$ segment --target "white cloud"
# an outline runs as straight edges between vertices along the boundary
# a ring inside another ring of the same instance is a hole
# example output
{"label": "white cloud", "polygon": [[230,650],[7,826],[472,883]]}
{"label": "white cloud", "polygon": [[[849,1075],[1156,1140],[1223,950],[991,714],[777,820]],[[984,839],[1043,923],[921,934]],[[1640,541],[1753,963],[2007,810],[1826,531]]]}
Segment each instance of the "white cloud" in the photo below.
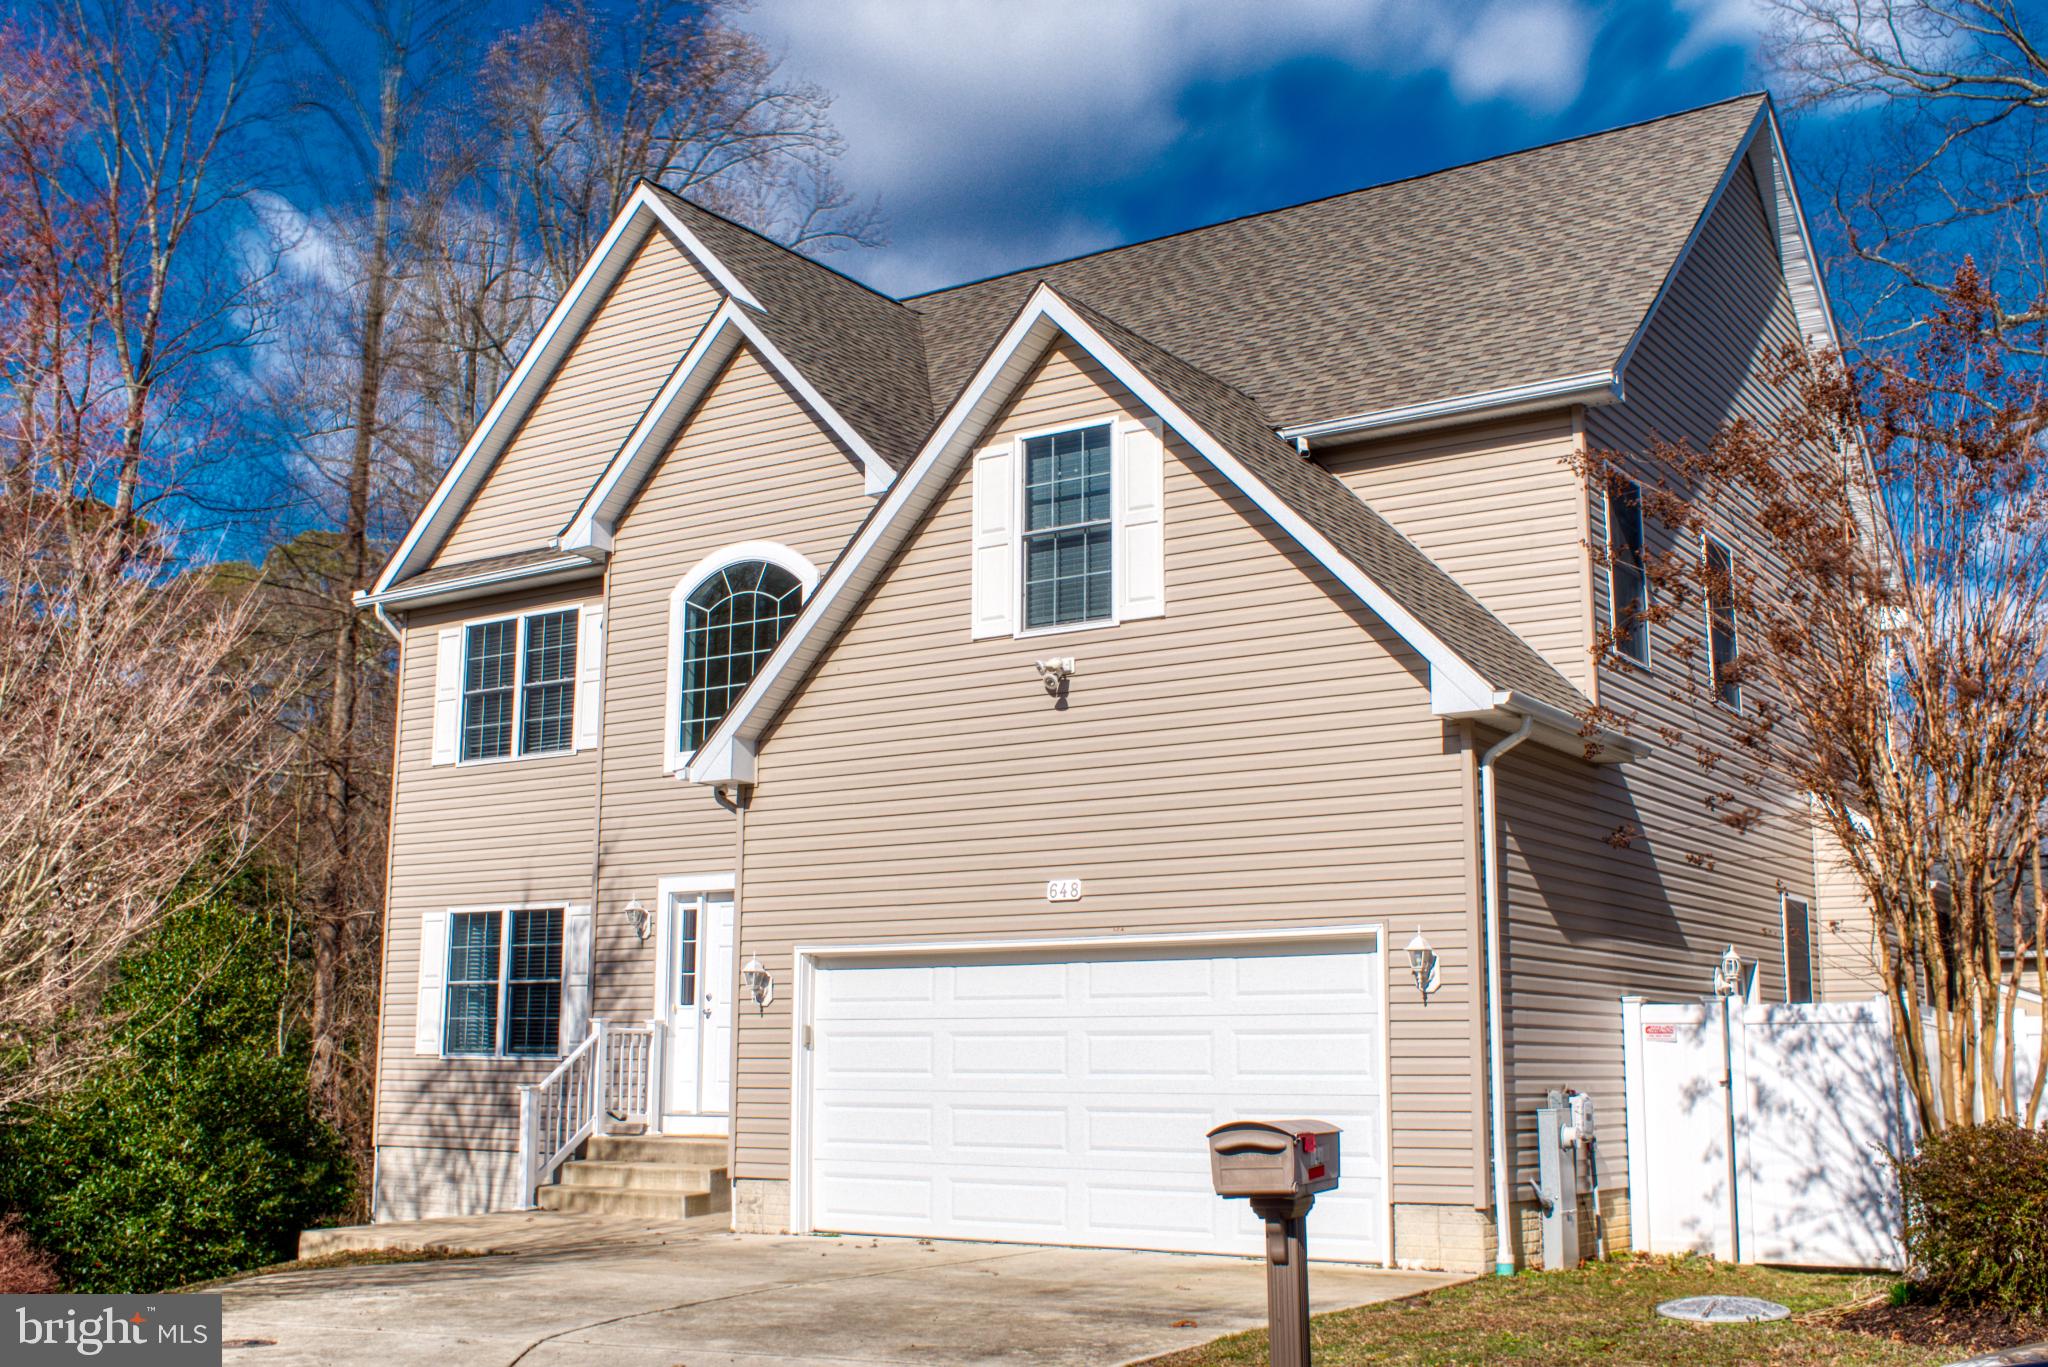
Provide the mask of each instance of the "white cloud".
{"label": "white cloud", "polygon": [[1592,31],[1587,16],[1566,3],[1515,3],[1505,0],[1484,10],[1471,25],[1443,44],[1453,88],[1464,99],[1512,98],[1530,108],[1546,112],[1564,108],[1584,86]]}
{"label": "white cloud", "polygon": [[1753,47],[1770,26],[1775,12],[1767,0],[1676,0],[1676,8],[1688,20],[1687,32],[1670,54],[1670,65],[1678,66],[1715,47],[1726,45]]}
{"label": "white cloud", "polygon": [[266,191],[256,191],[248,199],[259,235],[245,246],[250,265],[259,266],[268,258],[286,278],[338,292],[349,284],[339,243],[326,227],[296,207],[288,198]]}
{"label": "white cloud", "polygon": [[[750,14],[747,24],[786,57],[786,70],[834,92],[833,118],[847,138],[844,178],[860,193],[880,193],[896,227],[896,250],[857,267],[883,289],[935,285],[1063,250],[1087,250],[1111,239],[1107,226],[1057,202],[1021,203],[998,192],[1016,186],[1080,189],[1128,180],[1184,135],[1176,98],[1195,83],[1254,75],[1301,57],[1334,58],[1362,69],[1404,75],[1441,70],[1467,101],[1506,100],[1546,114],[1568,104],[1583,87],[1594,24],[1571,0],[1500,0],[1458,8],[1390,0],[1031,0],[775,0]],[[947,235],[935,225],[978,224]]]}

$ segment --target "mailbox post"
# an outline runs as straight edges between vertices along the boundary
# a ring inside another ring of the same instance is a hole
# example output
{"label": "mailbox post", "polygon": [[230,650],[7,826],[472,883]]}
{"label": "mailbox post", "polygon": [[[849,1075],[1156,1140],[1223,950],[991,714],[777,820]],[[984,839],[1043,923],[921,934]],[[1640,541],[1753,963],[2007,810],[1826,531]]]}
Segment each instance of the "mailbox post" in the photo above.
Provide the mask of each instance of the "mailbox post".
{"label": "mailbox post", "polygon": [[1309,1307],[1305,1220],[1317,1193],[1336,1188],[1340,1177],[1340,1130],[1326,1122],[1314,1120],[1228,1122],[1209,1131],[1213,1182],[1219,1196],[1248,1198],[1254,1213],[1266,1222],[1267,1289],[1269,1313],[1269,1358],[1271,1367],[1309,1367]]}

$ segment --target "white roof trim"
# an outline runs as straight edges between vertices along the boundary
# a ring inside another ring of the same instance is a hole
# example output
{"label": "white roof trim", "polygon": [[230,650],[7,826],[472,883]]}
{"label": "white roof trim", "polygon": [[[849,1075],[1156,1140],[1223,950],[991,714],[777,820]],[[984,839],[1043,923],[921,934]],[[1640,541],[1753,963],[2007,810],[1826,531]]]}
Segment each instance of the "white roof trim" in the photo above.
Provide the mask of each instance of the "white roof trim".
{"label": "white roof trim", "polygon": [[823,397],[772,342],[738,301],[729,299],[713,314],[645,410],[554,543],[569,551],[609,551],[619,519],[681,427],[708,393],[712,381],[742,342],[752,346],[773,372],[794,390],[863,466],[866,493],[880,494],[894,483],[894,472],[869,444]]}
{"label": "white roof trim", "polygon": [[1305,443],[1335,436],[1408,430],[1482,413],[1506,415],[1564,403],[1602,404],[1621,400],[1622,392],[1614,370],[1602,369],[1459,396],[1281,428],[1277,434],[1306,452]]}
{"label": "white roof trim", "polygon": [[671,231],[694,261],[729,297],[759,308],[752,295],[722,262],[718,261],[651,187],[641,184],[629,196],[567,291],[563,294],[375,582],[371,594],[382,594],[399,580],[422,569],[482,483],[503,450],[628,263],[657,223]]}
{"label": "white roof trim", "polygon": [[756,743],[811,664],[827,647],[840,610],[850,615],[865,589],[937,495],[953,465],[983,421],[993,416],[1011,385],[1023,378],[1039,351],[1059,332],[1072,339],[1291,535],[1427,661],[1431,670],[1432,711],[1459,716],[1513,702],[1513,696],[1495,688],[1322,536],[1201,427],[1049,287],[1041,283],[878,510],[841,557],[764,667],[688,766],[687,777],[696,782],[750,781]]}
{"label": "white roof trim", "polygon": [[600,562],[583,555],[565,554],[545,561],[511,568],[490,571],[415,587],[404,586],[382,592],[357,592],[352,599],[360,608],[393,606],[415,607],[466,597],[514,583],[559,579],[594,573],[600,568]]}
{"label": "white roof trim", "polygon": [[1810,345],[1825,345],[1839,352],[1840,342],[1819,270],[1813,242],[1794,187],[1771,101],[1767,97],[1755,116],[1649,306],[1613,368],[1618,385],[1741,166],[1767,146],[1761,140],[1768,133],[1767,155],[1758,175],[1760,196],[1778,247],[1784,281],[1803,339]]}

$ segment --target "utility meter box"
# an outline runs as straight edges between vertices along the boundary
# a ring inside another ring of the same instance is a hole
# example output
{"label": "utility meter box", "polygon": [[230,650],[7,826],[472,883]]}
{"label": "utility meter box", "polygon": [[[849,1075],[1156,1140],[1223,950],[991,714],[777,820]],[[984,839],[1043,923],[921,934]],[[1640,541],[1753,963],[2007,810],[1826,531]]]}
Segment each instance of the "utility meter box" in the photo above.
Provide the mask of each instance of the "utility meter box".
{"label": "utility meter box", "polygon": [[1218,1195],[1226,1197],[1280,1198],[1308,1196],[1337,1188],[1341,1173],[1339,1128],[1328,1122],[1310,1119],[1271,1121],[1230,1121],[1208,1132],[1214,1185]]}

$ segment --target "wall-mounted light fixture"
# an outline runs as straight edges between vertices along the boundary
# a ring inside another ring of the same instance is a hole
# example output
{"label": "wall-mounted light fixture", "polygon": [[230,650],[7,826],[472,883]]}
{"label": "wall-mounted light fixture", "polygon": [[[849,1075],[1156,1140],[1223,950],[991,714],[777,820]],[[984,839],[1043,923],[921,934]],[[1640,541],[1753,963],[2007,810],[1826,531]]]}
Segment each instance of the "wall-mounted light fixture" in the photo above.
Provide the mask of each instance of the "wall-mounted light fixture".
{"label": "wall-mounted light fixture", "polygon": [[1425,999],[1438,988],[1440,980],[1440,963],[1433,948],[1419,928],[1414,937],[1407,943],[1406,952],[1411,973],[1419,991]]}
{"label": "wall-mounted light fixture", "polygon": [[1734,946],[1728,945],[1716,966],[1713,982],[1714,995],[1718,997],[1744,995],[1743,975],[1744,969],[1742,961]]}
{"label": "wall-mounted light fixture", "polygon": [[774,988],[772,976],[757,957],[749,957],[742,969],[742,980],[758,1006],[764,1008],[773,1000]]}
{"label": "wall-mounted light fixture", "polygon": [[1034,661],[1033,666],[1040,676],[1043,685],[1048,695],[1057,698],[1063,696],[1077,670],[1076,660],[1072,657],[1056,657]]}
{"label": "wall-mounted light fixture", "polygon": [[652,918],[648,909],[635,897],[627,903],[623,910],[625,916],[638,939],[643,942],[648,938],[652,928]]}

